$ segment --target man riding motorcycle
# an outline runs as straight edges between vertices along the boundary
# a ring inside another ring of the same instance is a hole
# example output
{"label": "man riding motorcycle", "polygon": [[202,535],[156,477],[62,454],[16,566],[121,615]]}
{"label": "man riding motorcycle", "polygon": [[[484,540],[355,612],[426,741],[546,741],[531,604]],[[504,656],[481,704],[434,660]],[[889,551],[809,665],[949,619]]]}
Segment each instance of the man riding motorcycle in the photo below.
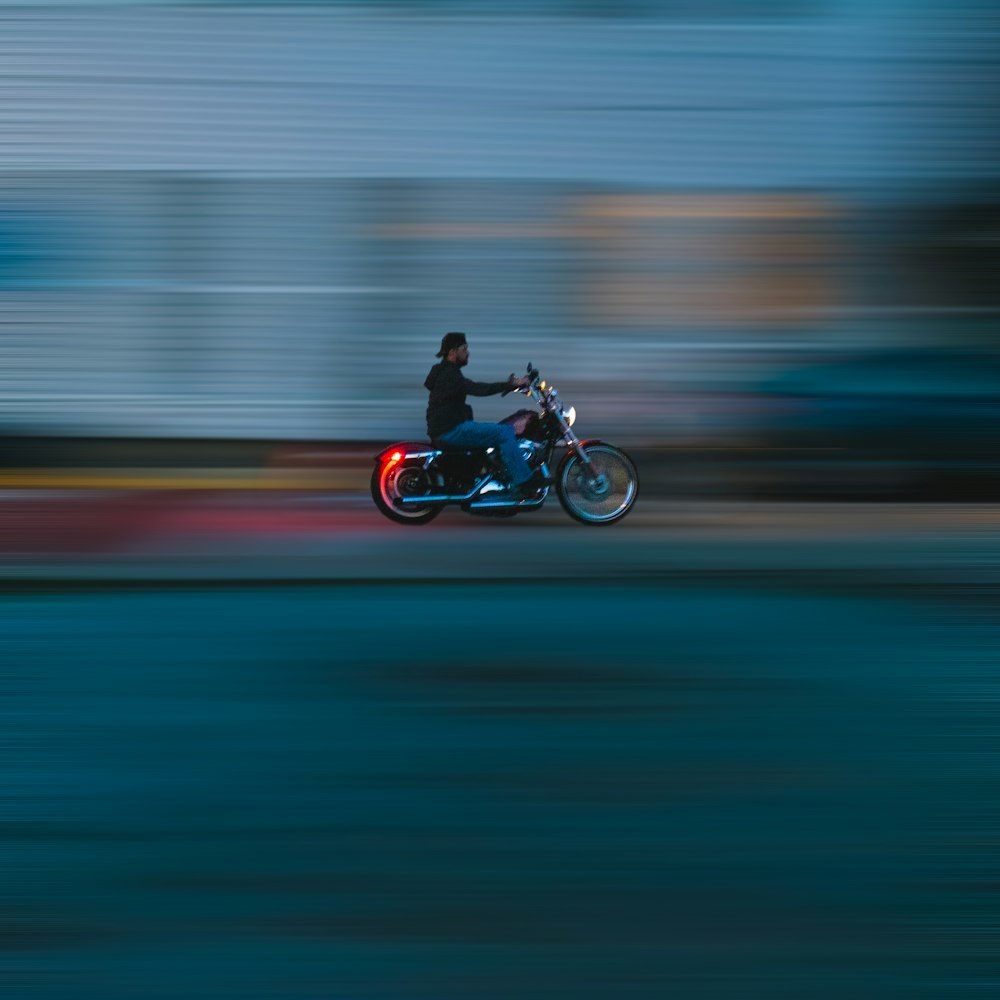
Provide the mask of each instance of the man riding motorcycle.
{"label": "man riding motorcycle", "polygon": [[[448,506],[458,506],[469,515],[509,517],[542,507],[553,484],[561,506],[573,519],[589,525],[607,525],[619,521],[633,508],[638,492],[638,473],[630,457],[619,447],[596,438],[581,440],[572,429],[577,417],[575,406],[568,406],[551,383],[529,362],[526,377],[494,383],[476,383],[464,378],[460,370],[468,362],[468,346],[463,333],[451,332],[444,337],[438,355],[443,361],[432,368],[425,383],[431,394],[426,416],[431,444],[421,441],[399,441],[378,450],[370,484],[372,500],[383,515],[396,523],[417,526],[430,523]],[[498,424],[475,423],[466,395],[486,395],[522,391],[538,408],[518,410]],[[549,470],[558,461],[554,479]]]}
{"label": "man riding motorcycle", "polygon": [[497,448],[507,473],[509,485],[504,495],[514,499],[525,499],[533,496],[544,483],[530,468],[518,444],[514,428],[510,424],[478,422],[474,420],[472,408],[466,403],[466,396],[489,396],[527,387],[530,381],[526,375],[516,379],[513,374],[504,382],[482,383],[466,379],[460,370],[468,364],[469,349],[465,334],[457,331],[445,333],[436,356],[443,360],[431,368],[424,383],[430,394],[426,415],[428,436],[434,444],[473,449]]}

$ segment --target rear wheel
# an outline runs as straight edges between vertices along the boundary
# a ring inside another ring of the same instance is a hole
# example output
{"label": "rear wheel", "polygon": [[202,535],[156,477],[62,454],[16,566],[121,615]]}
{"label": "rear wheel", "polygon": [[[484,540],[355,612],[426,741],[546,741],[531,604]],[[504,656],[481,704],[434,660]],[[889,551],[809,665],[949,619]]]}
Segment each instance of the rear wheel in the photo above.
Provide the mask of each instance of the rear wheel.
{"label": "rear wheel", "polygon": [[570,516],[585,524],[608,524],[618,521],[630,511],[637,496],[639,483],[636,467],[628,455],[618,448],[603,442],[595,441],[583,444],[591,464],[589,469],[575,452],[568,453],[559,467],[556,480],[557,493],[564,508]]}
{"label": "rear wheel", "polygon": [[441,506],[417,505],[402,507],[395,506],[396,499],[404,497],[418,497],[430,493],[432,489],[427,473],[421,462],[405,460],[394,462],[390,459],[382,462],[374,469],[371,479],[371,492],[373,500],[382,514],[397,523],[413,525],[426,524],[441,512]]}

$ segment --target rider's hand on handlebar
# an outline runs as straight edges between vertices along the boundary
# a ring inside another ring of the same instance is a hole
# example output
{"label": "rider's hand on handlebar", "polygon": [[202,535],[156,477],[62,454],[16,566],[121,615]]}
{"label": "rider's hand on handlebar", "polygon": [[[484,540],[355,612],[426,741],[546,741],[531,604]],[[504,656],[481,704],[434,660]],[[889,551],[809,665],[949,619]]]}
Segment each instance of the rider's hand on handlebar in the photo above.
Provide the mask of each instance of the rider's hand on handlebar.
{"label": "rider's hand on handlebar", "polygon": [[515,377],[515,376],[512,372],[509,378],[508,383],[511,389],[522,389],[528,387],[531,381],[528,376]]}

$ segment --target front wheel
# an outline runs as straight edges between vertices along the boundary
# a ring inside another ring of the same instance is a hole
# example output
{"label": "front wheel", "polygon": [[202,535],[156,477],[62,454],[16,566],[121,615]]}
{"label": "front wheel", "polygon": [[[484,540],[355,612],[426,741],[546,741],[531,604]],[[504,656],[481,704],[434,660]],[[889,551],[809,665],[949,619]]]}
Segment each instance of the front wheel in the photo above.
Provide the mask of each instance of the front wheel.
{"label": "front wheel", "polygon": [[589,469],[575,452],[568,453],[561,462],[556,479],[557,494],[564,508],[571,517],[586,524],[608,524],[618,521],[630,511],[637,497],[639,482],[636,468],[630,457],[619,448],[599,441],[584,442],[584,447],[590,462]]}
{"label": "front wheel", "polygon": [[376,465],[371,478],[371,495],[377,507],[384,516],[398,523],[414,525],[425,524],[437,516],[441,510],[440,506],[413,505],[403,508],[396,506],[394,501],[401,497],[417,497],[431,492],[431,486],[425,469],[419,464],[387,459]]}

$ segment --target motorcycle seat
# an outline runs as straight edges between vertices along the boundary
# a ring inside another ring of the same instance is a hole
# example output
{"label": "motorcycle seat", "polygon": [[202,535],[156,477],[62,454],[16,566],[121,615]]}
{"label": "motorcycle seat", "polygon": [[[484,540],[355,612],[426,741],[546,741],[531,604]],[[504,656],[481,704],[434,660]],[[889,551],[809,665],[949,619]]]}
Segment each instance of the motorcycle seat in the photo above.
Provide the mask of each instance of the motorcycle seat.
{"label": "motorcycle seat", "polygon": [[445,453],[453,455],[461,455],[470,457],[475,456],[480,456],[488,449],[484,448],[468,448],[464,446],[446,443],[437,439],[432,439],[431,443],[433,447]]}

